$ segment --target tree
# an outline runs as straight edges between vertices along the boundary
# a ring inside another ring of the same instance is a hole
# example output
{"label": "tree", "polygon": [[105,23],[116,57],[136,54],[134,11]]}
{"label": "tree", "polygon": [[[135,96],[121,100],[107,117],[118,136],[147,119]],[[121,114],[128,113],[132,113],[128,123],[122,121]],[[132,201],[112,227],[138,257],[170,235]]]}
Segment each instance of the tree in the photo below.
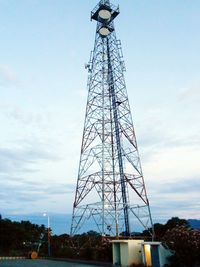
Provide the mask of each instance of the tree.
{"label": "tree", "polygon": [[162,240],[163,237],[166,231],[166,226],[162,224],[158,223],[156,223],[155,225],[154,223],[154,227],[155,239],[158,240]]}
{"label": "tree", "polygon": [[41,235],[43,233],[47,230],[46,229],[43,224],[41,226],[34,224],[30,223],[29,221],[13,222],[11,220],[5,219],[1,219],[0,222],[0,254],[3,255],[11,255],[9,254],[15,255],[19,255],[26,254],[29,250],[34,249],[36,248]]}
{"label": "tree", "polygon": [[[168,220],[166,224],[162,224],[158,223],[154,224],[154,229],[155,237],[154,235],[155,240],[160,241],[164,240],[163,239],[163,237],[167,231],[176,227],[181,226],[186,226],[184,227],[188,228],[190,227],[188,221],[184,219],[181,219],[177,217],[172,217],[172,218]],[[150,229],[143,231],[144,232],[140,235],[145,237],[147,238],[150,238],[149,232],[152,232],[152,229]]]}
{"label": "tree", "polygon": [[184,267],[191,267],[196,266],[196,264],[200,263],[200,231],[191,229],[183,225],[168,230],[165,235],[164,238],[167,244],[175,253],[171,260],[172,262],[172,266],[175,267],[183,266]]}
{"label": "tree", "polygon": [[169,220],[168,220],[165,226],[166,228],[166,230],[172,229],[180,226],[184,226],[188,228],[189,228],[189,224],[187,220],[178,218],[179,217],[173,217]]}
{"label": "tree", "polygon": [[86,233],[87,236],[91,236],[95,237],[100,236],[100,233],[97,232],[93,230],[91,230]]}

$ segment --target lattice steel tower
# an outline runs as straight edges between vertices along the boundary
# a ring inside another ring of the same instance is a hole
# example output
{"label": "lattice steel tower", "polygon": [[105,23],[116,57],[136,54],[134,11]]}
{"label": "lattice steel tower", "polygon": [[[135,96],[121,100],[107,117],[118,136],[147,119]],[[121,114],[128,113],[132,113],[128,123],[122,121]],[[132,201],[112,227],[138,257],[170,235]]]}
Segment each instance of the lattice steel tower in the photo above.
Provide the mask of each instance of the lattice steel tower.
{"label": "lattice steel tower", "polygon": [[114,25],[114,20],[119,14],[119,9],[112,5],[109,0],[101,0],[91,13],[91,19],[97,21],[95,44],[94,49],[91,54],[91,59],[87,66],[89,74],[88,81],[88,95],[81,151],[79,170],[73,210],[71,229],[71,235],[76,234],[88,228],[100,232],[102,236],[106,235],[117,236],[121,233],[128,237],[132,231],[139,231],[139,225],[142,226],[143,230],[152,227],[152,221],[139,155],[126,88],[123,71],[125,70],[120,41],[117,40]]}

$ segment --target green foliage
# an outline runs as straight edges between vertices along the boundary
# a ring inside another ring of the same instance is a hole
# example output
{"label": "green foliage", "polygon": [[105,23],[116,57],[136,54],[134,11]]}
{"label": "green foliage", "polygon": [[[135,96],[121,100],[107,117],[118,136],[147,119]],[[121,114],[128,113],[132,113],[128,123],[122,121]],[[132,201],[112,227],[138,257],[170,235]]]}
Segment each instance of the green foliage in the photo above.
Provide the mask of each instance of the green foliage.
{"label": "green foliage", "polygon": [[108,239],[104,238],[104,239],[97,233],[92,231],[88,231],[90,232],[86,233],[72,237],[65,235],[57,236],[53,236],[51,240],[52,252],[52,256],[55,257],[59,257],[80,259],[84,260],[105,261],[111,261],[112,259],[112,249],[111,244]]}
{"label": "green foliage", "polygon": [[167,244],[175,253],[173,257],[171,259],[171,266],[176,267],[182,266],[185,267],[191,267],[196,266],[199,262],[200,264],[200,231],[191,229],[183,225],[182,226],[178,226],[171,229],[167,231],[164,237],[164,239]]}
{"label": "green foliage", "polygon": [[7,219],[1,219],[0,222],[0,256],[9,255],[15,256],[20,255],[24,255],[31,249],[36,249],[36,247],[41,235],[42,232],[43,234],[46,230],[44,225],[39,226],[35,224],[31,224],[29,221],[13,222]]}
{"label": "green foliage", "polygon": [[175,228],[175,227],[184,226],[188,228],[189,228],[189,224],[187,220],[178,218],[179,217],[173,217],[169,220],[168,220],[165,226],[166,230],[169,230]]}
{"label": "green foliage", "polygon": [[[200,262],[200,231],[191,229],[187,220],[178,218],[179,217],[174,217],[168,220],[166,224],[162,224],[158,223],[154,224],[155,240],[165,242],[168,246],[168,247],[174,251],[174,255],[170,259],[171,264],[170,267],[191,267],[196,266],[196,264]],[[143,234],[144,236],[148,236],[148,231],[144,231]]]}
{"label": "green foliage", "polygon": [[[167,231],[176,227],[181,226],[186,226],[184,227],[189,228],[189,224],[187,220],[178,218],[179,217],[172,217],[172,218],[168,220],[166,224],[162,224],[158,223],[154,224],[154,226],[155,240],[160,241],[162,241],[164,236]],[[145,230],[141,235],[142,236],[149,237],[150,239],[149,231]],[[152,232],[152,229],[150,229],[150,232]]]}

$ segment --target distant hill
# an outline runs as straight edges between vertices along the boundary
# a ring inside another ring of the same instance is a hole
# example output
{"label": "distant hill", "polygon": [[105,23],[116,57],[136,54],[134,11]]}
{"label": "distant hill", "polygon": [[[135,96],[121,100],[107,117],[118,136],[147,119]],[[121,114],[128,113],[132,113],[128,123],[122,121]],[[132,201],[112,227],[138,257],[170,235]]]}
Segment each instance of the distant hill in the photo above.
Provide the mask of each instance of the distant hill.
{"label": "distant hill", "polygon": [[189,219],[188,222],[192,228],[200,230],[200,220],[193,219]]}

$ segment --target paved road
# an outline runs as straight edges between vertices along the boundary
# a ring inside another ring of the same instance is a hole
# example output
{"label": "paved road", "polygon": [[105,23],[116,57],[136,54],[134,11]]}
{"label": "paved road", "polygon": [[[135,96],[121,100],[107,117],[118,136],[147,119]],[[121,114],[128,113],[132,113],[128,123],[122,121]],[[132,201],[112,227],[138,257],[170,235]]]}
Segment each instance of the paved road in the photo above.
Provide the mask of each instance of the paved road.
{"label": "paved road", "polygon": [[0,261],[0,267],[97,267],[93,265],[88,265],[75,263],[63,262],[57,261],[39,260],[14,260],[12,261],[9,260],[5,261]]}

